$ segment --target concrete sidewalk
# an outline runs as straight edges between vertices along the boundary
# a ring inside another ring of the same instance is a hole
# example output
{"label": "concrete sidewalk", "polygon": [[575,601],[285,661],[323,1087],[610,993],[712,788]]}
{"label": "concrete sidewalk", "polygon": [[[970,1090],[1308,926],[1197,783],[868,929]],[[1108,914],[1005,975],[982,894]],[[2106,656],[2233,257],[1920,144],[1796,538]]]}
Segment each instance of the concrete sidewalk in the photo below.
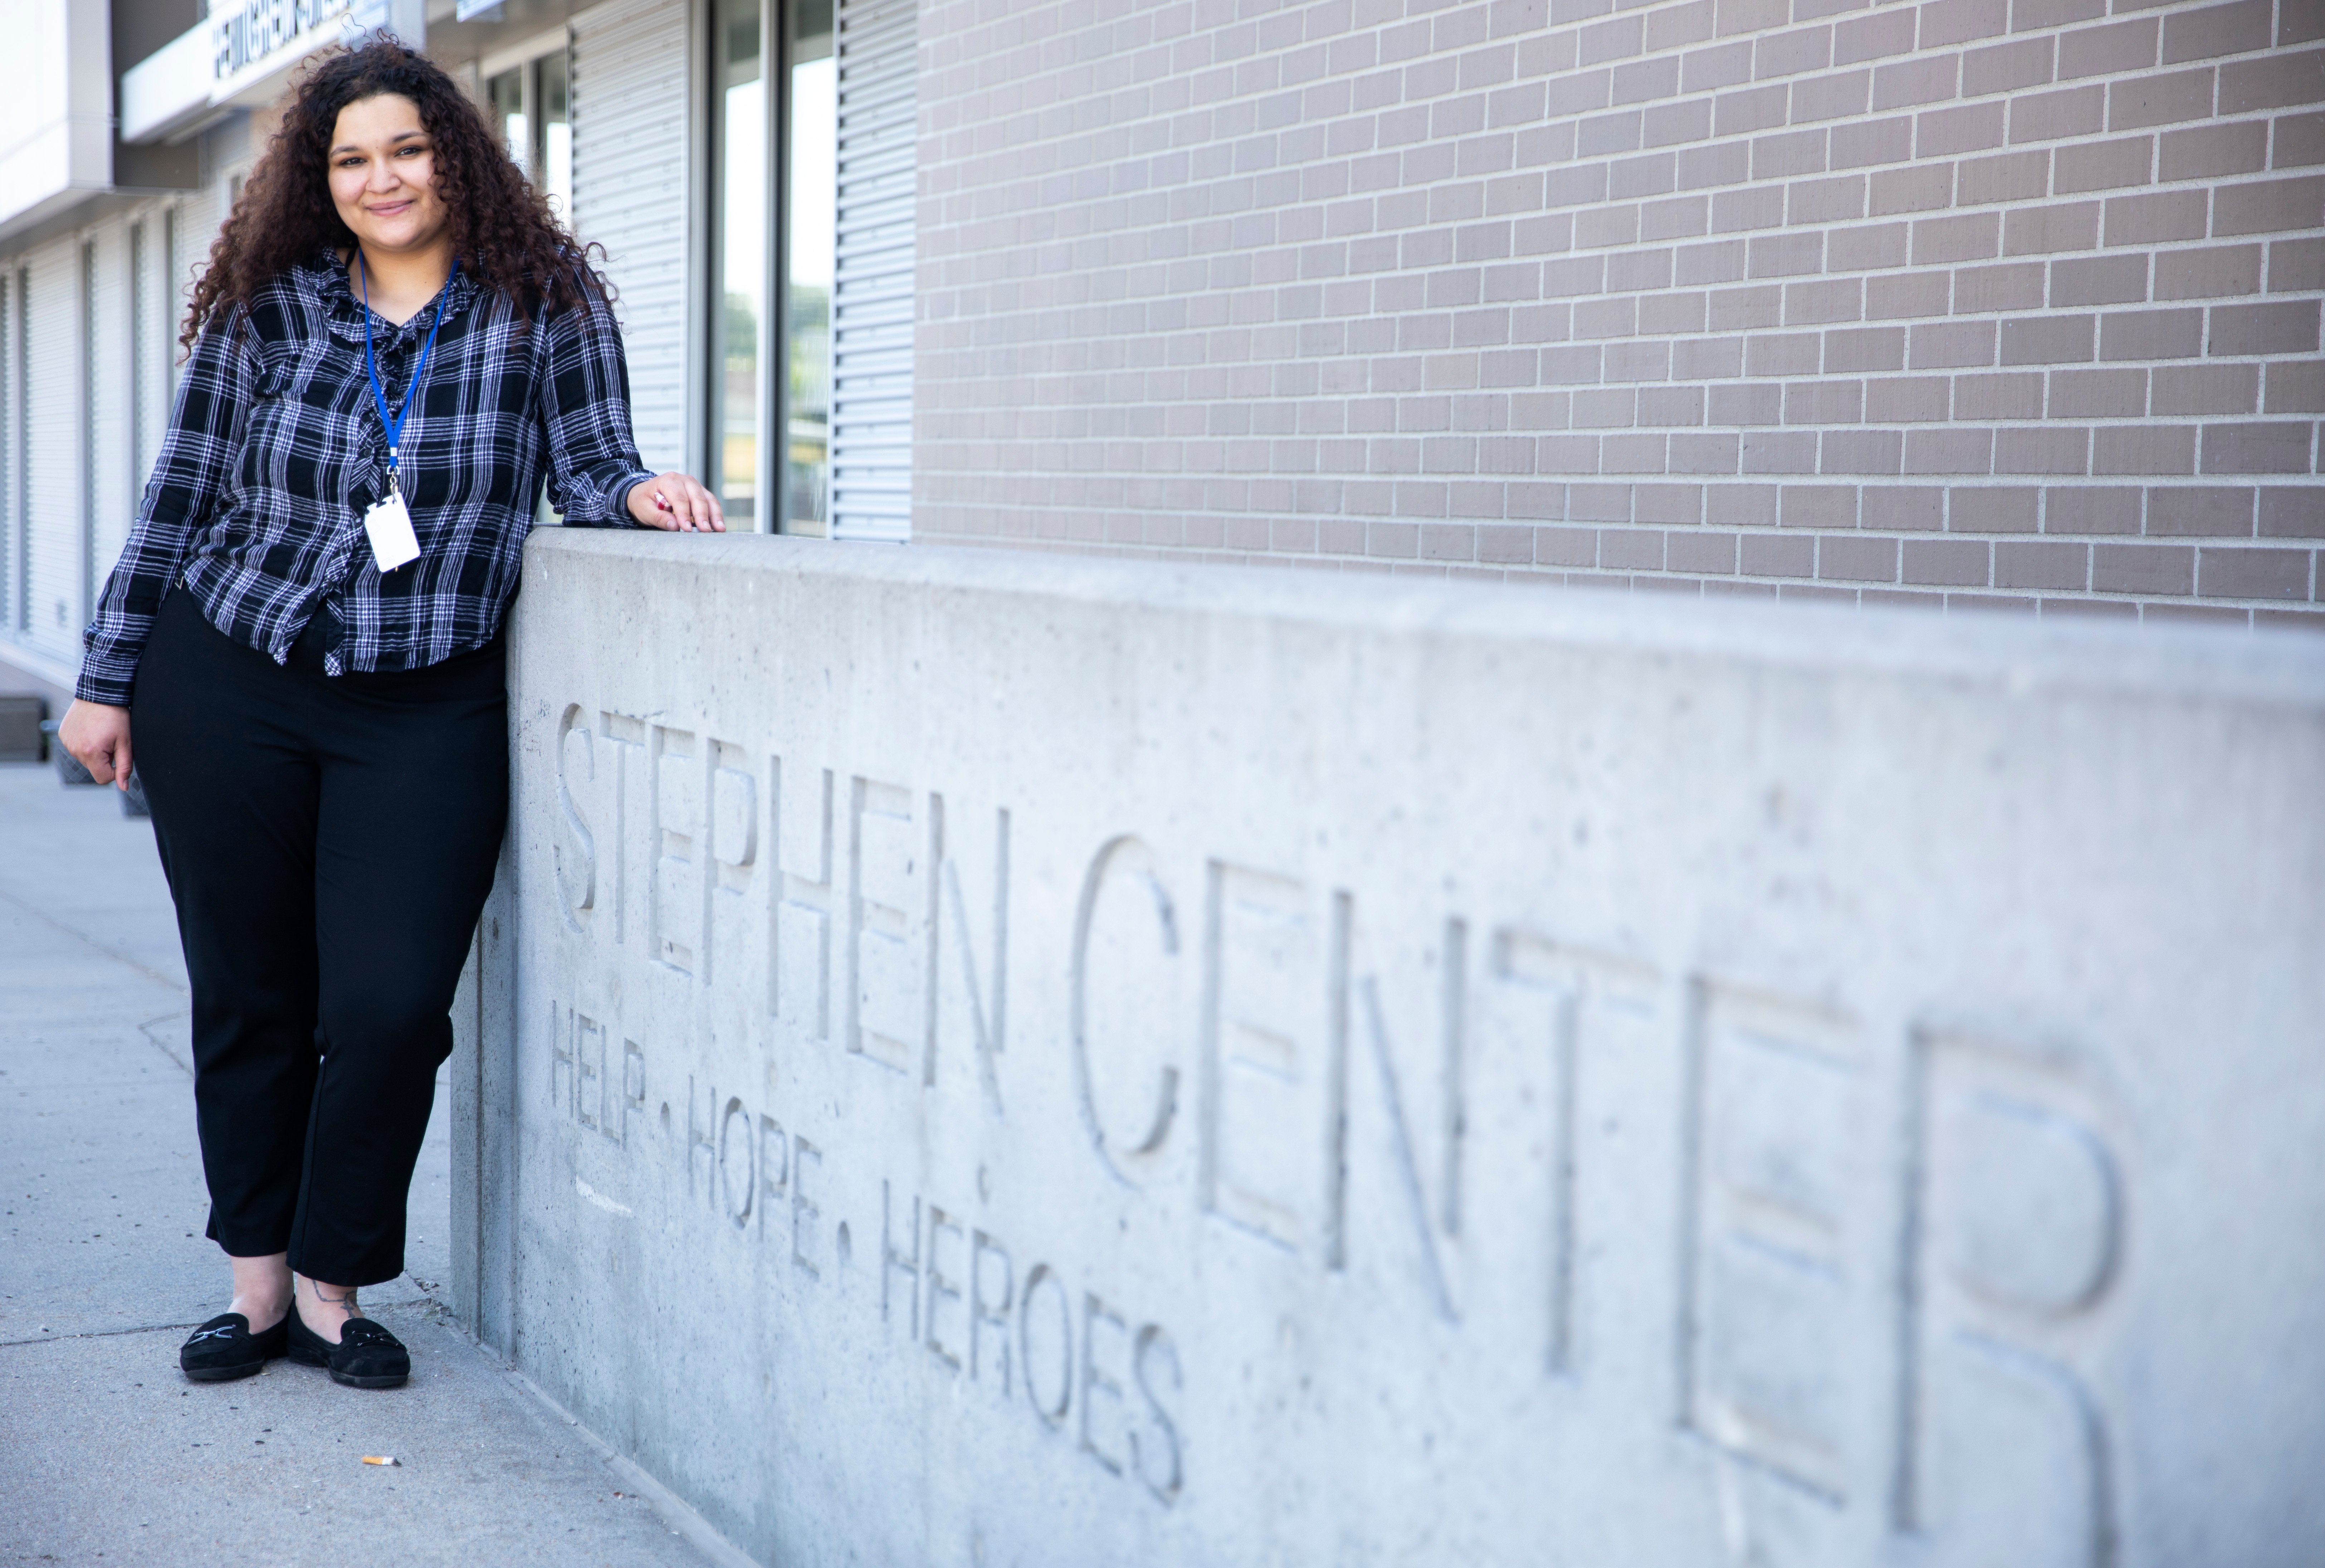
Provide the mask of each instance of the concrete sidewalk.
{"label": "concrete sidewalk", "polygon": [[[122,817],[114,790],[63,788],[47,767],[0,764],[0,1563],[204,1565],[343,1563],[663,1565],[714,1562],[677,1531],[701,1528],[627,1465],[614,1462],[461,1332],[434,1300],[448,1268],[448,1155],[442,1089],[412,1194],[410,1274],[365,1293],[366,1307],[412,1347],[415,1374],[403,1390],[366,1393],[338,1387],[320,1371],[276,1361],[261,1376],[219,1386],[186,1383],[175,1358],[189,1328],[224,1308],[227,1289],[223,1256],[201,1235],[207,1207],[192,1112],[186,985],[171,908],[147,823]],[[394,1454],[398,1468],[364,1466],[364,1454]]]}

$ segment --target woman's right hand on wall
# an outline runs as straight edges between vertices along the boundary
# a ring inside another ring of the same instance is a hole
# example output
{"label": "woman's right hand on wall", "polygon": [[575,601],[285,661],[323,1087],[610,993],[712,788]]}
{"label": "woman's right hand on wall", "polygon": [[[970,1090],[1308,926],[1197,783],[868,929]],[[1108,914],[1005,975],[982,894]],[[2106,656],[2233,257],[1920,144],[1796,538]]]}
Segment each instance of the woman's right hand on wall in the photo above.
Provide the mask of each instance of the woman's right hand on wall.
{"label": "woman's right hand on wall", "polygon": [[86,767],[97,783],[113,783],[123,789],[134,766],[130,733],[130,715],[126,708],[75,699],[69,707],[60,725],[57,738],[68,752]]}

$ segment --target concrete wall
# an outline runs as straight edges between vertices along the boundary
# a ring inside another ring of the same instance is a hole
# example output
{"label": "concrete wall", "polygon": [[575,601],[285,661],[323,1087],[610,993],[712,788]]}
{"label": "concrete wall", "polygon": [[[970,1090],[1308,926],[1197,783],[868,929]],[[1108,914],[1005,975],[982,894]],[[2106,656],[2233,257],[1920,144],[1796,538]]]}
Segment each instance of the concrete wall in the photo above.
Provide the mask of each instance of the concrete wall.
{"label": "concrete wall", "polygon": [[764,1561],[880,1564],[1249,1563],[2307,1565],[2325,1554],[2324,1259],[2325,1116],[2325,645],[2309,639],[1700,605],[952,551],[549,532],[532,542],[514,640],[515,824],[475,992],[485,1044],[459,1081],[465,1300],[516,1364]]}
{"label": "concrete wall", "polygon": [[2153,0],[929,0],[922,14],[922,284],[915,529],[923,537],[1739,594],[2252,622],[2294,614],[2320,628],[2319,322],[2325,260],[2325,10],[2311,0],[2155,5]]}

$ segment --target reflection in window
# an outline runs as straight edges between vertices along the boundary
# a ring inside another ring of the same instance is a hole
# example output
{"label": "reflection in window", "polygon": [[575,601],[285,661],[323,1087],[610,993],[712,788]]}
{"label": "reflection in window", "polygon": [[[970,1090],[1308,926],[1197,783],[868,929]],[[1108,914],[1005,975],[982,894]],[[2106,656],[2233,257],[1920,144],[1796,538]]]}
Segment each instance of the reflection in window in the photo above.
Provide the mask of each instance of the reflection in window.
{"label": "reflection in window", "polygon": [[537,178],[560,218],[570,222],[572,185],[572,143],[570,109],[568,59],[561,51],[537,60],[535,118],[539,125]]}
{"label": "reflection in window", "polygon": [[572,153],[568,88],[568,63],[563,52],[553,52],[494,76],[486,82],[487,101],[507,154],[549,198],[552,208],[562,219],[570,210]]}
{"label": "reflection in window", "polygon": [[487,80],[487,96],[496,125],[499,127],[505,149],[511,159],[522,168],[529,168],[531,143],[524,103],[524,70],[522,66],[503,72]]}
{"label": "reflection in window", "polygon": [[715,252],[720,272],[711,392],[711,428],[718,433],[717,479],[722,505],[731,528],[746,531],[760,528],[760,341],[767,274],[767,125],[758,0],[720,0],[717,30],[718,226]]}
{"label": "reflection in window", "polygon": [[831,0],[792,0],[791,20],[787,189],[787,444],[785,525],[788,530],[820,534],[828,532],[829,496],[830,333],[836,205],[836,77]]}

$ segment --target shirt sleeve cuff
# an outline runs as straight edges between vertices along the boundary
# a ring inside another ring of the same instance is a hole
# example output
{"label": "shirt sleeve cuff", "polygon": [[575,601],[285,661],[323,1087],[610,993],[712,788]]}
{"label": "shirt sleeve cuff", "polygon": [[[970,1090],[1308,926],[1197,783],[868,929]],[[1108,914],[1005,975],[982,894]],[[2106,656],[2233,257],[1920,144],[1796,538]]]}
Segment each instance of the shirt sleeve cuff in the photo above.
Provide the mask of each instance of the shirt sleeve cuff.
{"label": "shirt sleeve cuff", "polygon": [[629,512],[629,502],[632,492],[638,486],[652,480],[655,475],[650,473],[640,473],[617,485],[614,493],[614,504],[611,516],[607,526],[624,528],[640,528],[645,526],[638,521]]}
{"label": "shirt sleeve cuff", "polygon": [[123,678],[91,668],[85,664],[76,682],[74,693],[75,699],[100,705],[125,708],[130,706],[134,686],[134,677]]}

